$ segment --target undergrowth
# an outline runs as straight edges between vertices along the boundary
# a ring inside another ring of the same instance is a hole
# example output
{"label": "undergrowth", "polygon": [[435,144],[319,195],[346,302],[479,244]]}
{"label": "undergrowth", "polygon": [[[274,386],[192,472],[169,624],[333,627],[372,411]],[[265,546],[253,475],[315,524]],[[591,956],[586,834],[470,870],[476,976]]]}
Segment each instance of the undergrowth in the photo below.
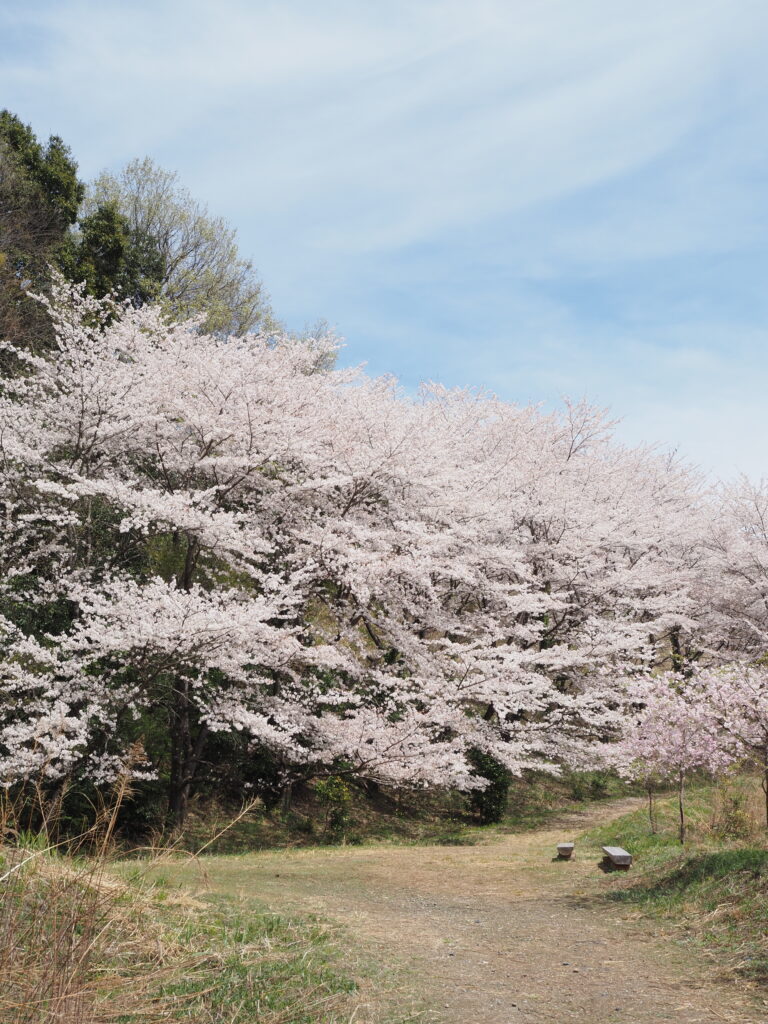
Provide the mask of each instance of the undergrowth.
{"label": "undergrowth", "polygon": [[[219,837],[211,840],[232,817],[233,808],[208,801],[193,804],[184,835],[175,841],[178,849],[197,850],[205,843],[207,854],[229,854],[270,849],[309,847],[320,845],[383,843],[439,845],[473,845],[484,840],[485,830],[466,795],[453,791],[396,791],[380,787],[373,796],[354,786],[332,788],[323,783],[300,788],[288,814],[258,805],[232,827],[224,829]],[[580,807],[595,800],[624,796],[634,790],[607,772],[565,772],[559,777],[533,771],[509,783],[506,810],[499,824],[489,826],[493,832],[516,832],[539,827],[557,813]]]}

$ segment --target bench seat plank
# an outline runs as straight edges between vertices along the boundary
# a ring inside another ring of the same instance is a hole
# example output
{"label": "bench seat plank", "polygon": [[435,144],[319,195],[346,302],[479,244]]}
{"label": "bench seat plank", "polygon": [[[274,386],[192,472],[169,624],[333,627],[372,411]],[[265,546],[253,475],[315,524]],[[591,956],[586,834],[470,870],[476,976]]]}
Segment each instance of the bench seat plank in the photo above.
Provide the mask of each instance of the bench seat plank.
{"label": "bench seat plank", "polygon": [[618,866],[630,866],[632,862],[632,856],[624,849],[620,847],[607,846],[603,846],[602,849],[605,856]]}

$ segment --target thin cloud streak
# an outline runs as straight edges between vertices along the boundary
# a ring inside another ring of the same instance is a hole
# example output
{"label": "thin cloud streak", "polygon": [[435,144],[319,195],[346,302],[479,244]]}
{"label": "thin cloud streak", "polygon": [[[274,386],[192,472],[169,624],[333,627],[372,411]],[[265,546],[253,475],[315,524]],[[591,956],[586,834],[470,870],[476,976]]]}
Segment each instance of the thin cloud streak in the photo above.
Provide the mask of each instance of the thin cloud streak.
{"label": "thin cloud streak", "polygon": [[766,419],[759,398],[768,388],[764,286],[766,258],[766,169],[768,9],[761,0],[651,1],[640,8],[627,0],[541,0],[537,3],[490,0],[468,7],[453,1],[405,3],[207,2],[22,4],[12,0],[0,12],[3,101],[44,135],[55,131],[71,145],[86,177],[146,153],[178,172],[195,194],[239,226],[243,249],[254,256],[279,311],[293,327],[326,315],[349,338],[344,359],[400,375],[411,385],[420,377],[443,377],[448,384],[482,384],[512,399],[556,401],[560,393],[586,394],[624,416],[624,436],[676,444],[710,470],[763,472]]}

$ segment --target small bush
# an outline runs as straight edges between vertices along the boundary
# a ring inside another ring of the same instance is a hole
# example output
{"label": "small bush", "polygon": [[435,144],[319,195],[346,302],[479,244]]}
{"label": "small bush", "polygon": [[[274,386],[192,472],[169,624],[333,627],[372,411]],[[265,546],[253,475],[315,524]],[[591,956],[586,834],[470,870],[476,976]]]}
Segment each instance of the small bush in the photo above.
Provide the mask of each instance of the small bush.
{"label": "small bush", "polygon": [[315,783],[315,794],[325,814],[324,822],[326,837],[332,840],[337,840],[344,837],[349,823],[349,812],[352,796],[350,788],[347,782],[339,776],[331,776]]}
{"label": "small bush", "polygon": [[471,791],[470,805],[482,825],[494,824],[502,821],[506,812],[511,778],[510,772],[497,760],[490,755],[480,750],[472,750],[469,756],[475,774],[488,781],[485,788]]}
{"label": "small bush", "polygon": [[750,807],[750,794],[744,787],[733,781],[728,781],[719,788],[716,794],[710,824],[712,835],[721,840],[732,840],[745,839],[755,835],[758,829],[758,823]]}

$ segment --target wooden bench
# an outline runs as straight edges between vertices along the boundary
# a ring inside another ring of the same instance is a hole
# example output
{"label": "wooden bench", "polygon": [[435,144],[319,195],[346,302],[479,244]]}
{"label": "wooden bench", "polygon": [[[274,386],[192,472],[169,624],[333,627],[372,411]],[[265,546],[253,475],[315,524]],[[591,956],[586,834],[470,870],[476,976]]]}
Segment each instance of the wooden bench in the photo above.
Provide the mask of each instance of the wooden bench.
{"label": "wooden bench", "polygon": [[606,859],[608,860],[616,867],[628,870],[632,863],[632,856],[624,849],[620,847],[607,846],[603,846],[602,849]]}
{"label": "wooden bench", "polygon": [[557,854],[560,859],[570,859],[574,850],[574,843],[561,843],[557,845]]}

